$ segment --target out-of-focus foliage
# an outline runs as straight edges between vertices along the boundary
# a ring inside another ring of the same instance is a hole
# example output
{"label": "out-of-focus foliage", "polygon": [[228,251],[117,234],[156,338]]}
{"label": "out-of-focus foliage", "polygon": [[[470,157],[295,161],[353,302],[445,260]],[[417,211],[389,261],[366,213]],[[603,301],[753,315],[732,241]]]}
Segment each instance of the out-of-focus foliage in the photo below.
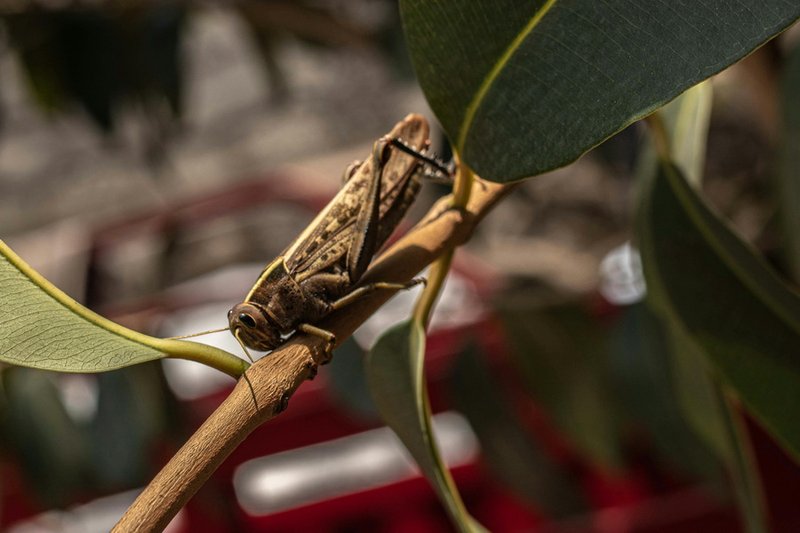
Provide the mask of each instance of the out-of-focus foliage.
{"label": "out-of-focus foliage", "polygon": [[800,298],[778,279],[761,258],[709,210],[686,182],[678,168],[663,162],[642,207],[643,225],[642,253],[649,290],[658,297],[659,307],[680,324],[708,357],[722,377],[735,389],[742,399],[792,454],[800,455],[800,434],[795,422],[800,413],[800,362],[795,355],[800,338]]}
{"label": "out-of-focus foliage", "polygon": [[[125,115],[134,111],[142,117],[147,155],[156,164],[162,159],[166,145],[176,130],[183,116],[187,90],[185,74],[187,67],[183,44],[192,16],[205,6],[188,2],[111,2],[106,3],[39,7],[33,5],[0,10],[0,22],[6,30],[9,44],[22,65],[30,92],[41,108],[49,114],[68,112],[80,107],[105,134],[113,133]],[[381,47],[394,56],[396,64],[407,65],[407,56],[393,53],[397,39],[384,39],[399,32],[399,16],[392,1],[373,2],[368,12],[376,12],[366,21],[350,21],[346,9],[333,3],[279,0],[248,0],[231,6],[252,32],[253,41],[262,58],[271,100],[277,103],[291,95],[286,79],[286,68],[280,58],[279,45],[289,37],[312,47]]]}
{"label": "out-of-focus foliage", "polygon": [[83,378],[93,383],[96,405],[93,412],[81,413],[65,409],[65,376],[21,368],[7,369],[2,374],[4,394],[14,408],[0,413],[0,433],[3,437],[2,446],[17,457],[28,481],[32,484],[41,503],[49,507],[61,507],[75,502],[78,496],[95,491],[105,491],[136,487],[150,477],[150,459],[153,445],[170,428],[164,408],[166,398],[159,368],[151,365],[141,365],[134,368]]}
{"label": "out-of-focus foliage", "polygon": [[113,129],[119,112],[126,106],[141,106],[143,113],[155,120],[169,121],[181,116],[183,96],[181,41],[188,9],[181,3],[149,3],[131,4],[123,8],[79,7],[56,10],[30,9],[3,15],[2,20],[7,29],[10,43],[24,67],[32,94],[43,108],[51,112],[63,111],[76,104],[84,108],[97,125],[108,133]]}
{"label": "out-of-focus foliage", "polygon": [[524,308],[509,308],[502,310],[504,324],[513,348],[514,362],[532,394],[548,412],[556,424],[586,457],[607,468],[620,467],[622,463],[616,402],[611,388],[608,335],[593,317],[577,306],[559,306],[546,309]]}
{"label": "out-of-focus foliage", "polygon": [[530,433],[524,429],[524,425],[514,413],[514,407],[504,393],[498,376],[492,373],[482,352],[475,346],[471,346],[460,355],[454,366],[451,385],[455,406],[465,414],[479,439],[484,460],[502,482],[532,506],[544,508],[550,515],[559,517],[577,514],[586,508],[586,503],[577,481],[566,466],[558,463]]}
{"label": "out-of-focus foliage", "polygon": [[783,223],[783,233],[785,244],[785,252],[794,282],[800,281],[800,204],[800,96],[800,44],[795,44],[786,57],[781,87],[781,123],[780,151],[777,169],[776,194]]}
{"label": "out-of-focus foliage", "polygon": [[408,320],[391,328],[380,337],[368,354],[366,368],[367,379],[372,397],[384,421],[399,437],[432,485],[459,530],[465,532],[479,532],[485,530],[468,513],[452,478],[442,458],[432,430],[431,415],[423,369],[425,354],[425,332],[423,326],[415,320]]}

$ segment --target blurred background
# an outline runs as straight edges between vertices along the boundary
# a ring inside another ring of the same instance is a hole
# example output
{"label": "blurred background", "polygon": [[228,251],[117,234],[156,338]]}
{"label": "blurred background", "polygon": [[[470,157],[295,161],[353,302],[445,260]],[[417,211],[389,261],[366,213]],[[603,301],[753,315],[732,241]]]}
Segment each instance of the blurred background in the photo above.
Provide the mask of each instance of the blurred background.
{"label": "blurred background", "polygon": [[[72,297],[113,320],[149,334],[172,336],[226,326],[225,311],[243,298],[265,264],[278,254],[338,189],[346,165],[369,154],[371,143],[411,111],[432,119],[406,56],[396,3],[391,0],[244,0],[236,3],[18,1],[0,7],[0,236],[24,259]],[[734,531],[741,527],[734,504],[732,483],[717,456],[694,431],[673,385],[673,362],[662,326],[642,302],[646,292],[631,234],[636,188],[636,164],[645,140],[636,124],[564,169],[527,181],[485,220],[474,239],[459,252],[429,335],[427,373],[439,441],[472,514],[493,531]],[[225,397],[234,380],[185,361],[165,361],[99,375],[69,375],[0,366],[0,529],[17,532],[109,530],[142,487]],[[433,493],[376,415],[363,380],[362,357],[383,329],[407,316],[416,292],[401,293],[336,352],[333,363],[300,388],[287,411],[255,432],[226,462],[170,526],[170,531],[447,531],[451,528]],[[774,190],[785,103],[799,97],[783,90],[798,28],[713,79],[715,94],[704,180],[705,195],[781,271],[787,270]],[[800,487],[800,471],[756,424],[746,421],[776,531],[797,531],[800,521],[794,501]],[[447,189],[427,184],[406,228]],[[201,339],[240,353],[229,333]],[[447,155],[447,144],[434,125],[434,149]]]}

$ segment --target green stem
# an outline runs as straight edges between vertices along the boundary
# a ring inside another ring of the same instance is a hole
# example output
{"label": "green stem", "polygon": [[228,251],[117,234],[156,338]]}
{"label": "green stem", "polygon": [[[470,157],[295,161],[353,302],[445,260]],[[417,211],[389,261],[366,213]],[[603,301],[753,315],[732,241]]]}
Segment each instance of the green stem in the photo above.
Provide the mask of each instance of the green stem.
{"label": "green stem", "polygon": [[667,161],[671,159],[671,146],[670,137],[666,125],[660,112],[656,111],[650,115],[645,119],[649,127],[651,136],[657,153],[660,159]]}
{"label": "green stem", "polygon": [[170,357],[198,362],[216,369],[238,379],[249,368],[250,363],[223,350],[207,345],[194,342],[148,337],[150,346],[166,353]]}
{"label": "green stem", "polygon": [[[418,321],[427,329],[432,311],[450,268],[454,254],[454,247],[451,247],[431,265],[428,274],[426,286],[416,303],[412,318]],[[466,209],[470,198],[473,184],[475,180],[475,174],[465,165],[460,163],[458,155],[454,154],[458,167],[458,171],[455,178],[452,196],[452,207],[460,209]]]}

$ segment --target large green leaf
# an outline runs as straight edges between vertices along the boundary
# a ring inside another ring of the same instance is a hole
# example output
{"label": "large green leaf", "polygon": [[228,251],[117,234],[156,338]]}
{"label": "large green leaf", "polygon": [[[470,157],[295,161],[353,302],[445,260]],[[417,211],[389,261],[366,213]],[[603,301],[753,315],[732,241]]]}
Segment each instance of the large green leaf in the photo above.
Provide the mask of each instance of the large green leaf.
{"label": "large green leaf", "polygon": [[[702,351],[676,322],[668,320],[660,326],[650,319],[650,331],[658,329],[663,331],[653,348],[666,354],[668,367],[662,370],[675,392],[685,420],[727,468],[733,483],[744,524],[751,533],[766,531],[766,521],[763,506],[763,494],[746,432],[741,431],[740,414],[726,402],[725,394],[710,370],[710,366]],[[669,146],[671,160],[682,169],[691,185],[698,190],[701,185],[707,135],[711,109],[712,87],[709,81],[694,87],[660,110],[654,118],[662,121]],[[643,163],[639,170],[642,184],[650,184],[658,168],[658,161],[652,148],[642,158]],[[669,316],[669,303],[659,301],[659,293],[656,289],[648,294],[648,303],[655,308],[664,307]],[[702,459],[702,446],[693,445],[694,452],[686,450],[678,452],[690,458]],[[646,247],[648,235],[646,226],[640,236],[640,242]],[[709,465],[708,459],[700,461],[700,466]],[[640,217],[640,222],[646,223],[645,217]]]}
{"label": "large green leaf", "polygon": [[632,122],[644,116],[698,82],[722,70],[800,18],[800,4],[794,0],[766,0],[757,3],[734,0],[684,0],[672,2],[646,2],[627,0],[401,0],[400,6],[412,59],[421,85],[430,104],[465,161],[482,177],[495,181],[511,181],[565,165]]}
{"label": "large green leaf", "polygon": [[454,482],[441,457],[432,430],[430,409],[428,402],[423,370],[425,350],[425,330],[418,321],[410,320],[395,326],[384,333],[369,352],[367,359],[367,379],[374,402],[385,422],[399,437],[430,482],[457,527],[464,532],[484,531],[482,527],[467,513]]}
{"label": "large green leaf", "polygon": [[0,357],[0,361],[14,365],[66,372],[98,372],[111,370],[165,357],[183,358],[202,362],[234,376],[240,375],[247,367],[246,363],[232,354],[203,344],[155,338],[127,329],[88,310],[51,284],[22,260],[0,240]]}
{"label": "large green leaf", "polygon": [[800,298],[781,282],[758,255],[711,212],[688,184],[674,165],[663,161],[644,198],[640,213],[641,247],[648,290],[661,304],[660,308],[667,313],[710,360],[719,374],[736,390],[744,402],[789,452],[800,459],[800,353]]}

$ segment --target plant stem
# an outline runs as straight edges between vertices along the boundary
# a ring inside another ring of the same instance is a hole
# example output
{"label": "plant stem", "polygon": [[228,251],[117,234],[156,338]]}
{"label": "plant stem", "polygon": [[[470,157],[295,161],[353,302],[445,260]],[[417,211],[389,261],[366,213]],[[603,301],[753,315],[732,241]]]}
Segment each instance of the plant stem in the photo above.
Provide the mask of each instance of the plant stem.
{"label": "plant stem", "polygon": [[[427,329],[434,305],[440,293],[451,265],[456,246],[452,246],[439,257],[431,266],[428,273],[426,286],[416,303],[413,313],[414,319],[418,321]],[[458,209],[466,209],[470,198],[475,179],[474,173],[465,165],[460,163],[458,155],[454,154],[458,167],[451,199],[451,206]]]}
{"label": "plant stem", "polygon": [[668,132],[662,116],[658,110],[647,117],[645,120],[649,127],[654,146],[658,155],[659,159],[666,160],[671,160],[671,147],[670,136]]}

